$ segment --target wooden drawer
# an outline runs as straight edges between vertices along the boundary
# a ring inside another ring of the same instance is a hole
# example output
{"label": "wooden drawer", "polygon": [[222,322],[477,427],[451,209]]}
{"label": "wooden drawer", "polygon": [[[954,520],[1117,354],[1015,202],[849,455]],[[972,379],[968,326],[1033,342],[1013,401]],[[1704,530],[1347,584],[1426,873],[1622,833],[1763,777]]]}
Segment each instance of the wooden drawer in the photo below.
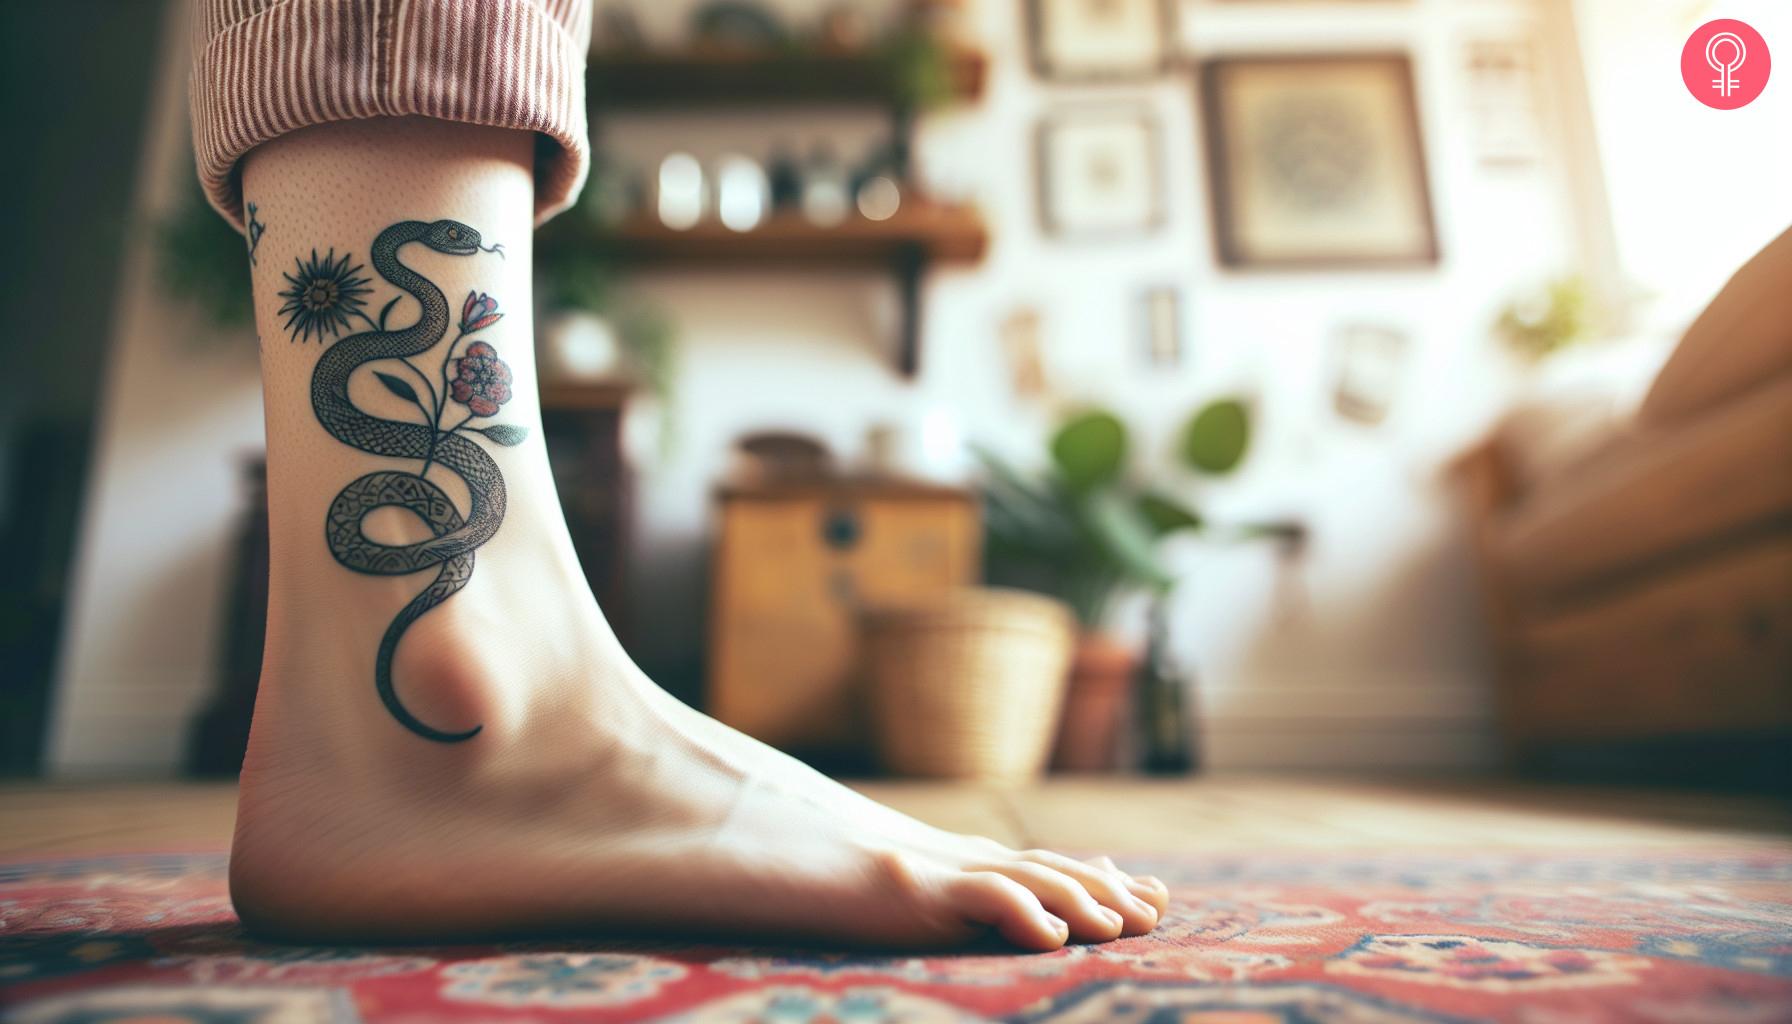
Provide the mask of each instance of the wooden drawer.
{"label": "wooden drawer", "polygon": [[978,574],[980,530],[976,506],[966,493],[930,488],[897,488],[886,485],[874,488],[811,488],[729,492],[723,496],[712,595],[707,705],[716,718],[766,742],[798,751],[839,749],[862,741],[853,683],[857,662],[856,615],[862,604],[923,596],[974,582]]}

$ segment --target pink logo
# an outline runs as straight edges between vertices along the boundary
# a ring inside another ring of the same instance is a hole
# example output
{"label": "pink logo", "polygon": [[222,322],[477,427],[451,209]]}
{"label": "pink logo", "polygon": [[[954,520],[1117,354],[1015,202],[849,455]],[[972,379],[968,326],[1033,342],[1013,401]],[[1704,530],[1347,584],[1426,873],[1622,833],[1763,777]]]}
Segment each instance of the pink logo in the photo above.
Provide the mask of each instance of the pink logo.
{"label": "pink logo", "polygon": [[1763,90],[1769,77],[1771,61],[1767,45],[1759,33],[1746,23],[1732,19],[1718,19],[1706,23],[1693,32],[1683,48],[1680,65],[1684,83],[1694,97],[1709,107],[1726,110],[1739,108],[1753,101]]}

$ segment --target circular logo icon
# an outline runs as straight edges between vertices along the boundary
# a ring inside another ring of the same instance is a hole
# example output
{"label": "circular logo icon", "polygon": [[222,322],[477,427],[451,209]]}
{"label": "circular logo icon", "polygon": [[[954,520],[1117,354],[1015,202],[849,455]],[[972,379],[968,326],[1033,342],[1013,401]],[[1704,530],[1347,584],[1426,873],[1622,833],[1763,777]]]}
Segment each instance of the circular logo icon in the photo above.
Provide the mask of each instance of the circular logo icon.
{"label": "circular logo icon", "polygon": [[1709,107],[1727,110],[1745,106],[1759,96],[1768,81],[1771,64],[1768,48],[1761,35],[1746,23],[1732,19],[1718,19],[1706,23],[1693,32],[1683,48],[1680,67],[1684,83],[1694,97]]}

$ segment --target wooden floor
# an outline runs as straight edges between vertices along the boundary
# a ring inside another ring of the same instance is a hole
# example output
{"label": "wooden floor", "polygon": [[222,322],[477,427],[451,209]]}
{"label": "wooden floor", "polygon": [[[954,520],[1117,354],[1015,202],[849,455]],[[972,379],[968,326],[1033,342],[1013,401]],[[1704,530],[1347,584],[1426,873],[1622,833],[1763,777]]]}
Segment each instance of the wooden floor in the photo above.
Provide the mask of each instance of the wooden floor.
{"label": "wooden floor", "polygon": [[[1501,783],[1357,781],[1226,776],[1161,782],[1092,779],[1057,781],[1013,791],[924,783],[874,783],[857,787],[878,799],[941,827],[992,836],[1011,845],[1123,853],[1340,849],[1652,849],[1699,846],[1792,849],[1792,806],[1780,801],[1699,793],[1528,786]],[[17,784],[0,786],[0,859],[50,854],[224,848],[229,840],[236,794],[231,784]]]}

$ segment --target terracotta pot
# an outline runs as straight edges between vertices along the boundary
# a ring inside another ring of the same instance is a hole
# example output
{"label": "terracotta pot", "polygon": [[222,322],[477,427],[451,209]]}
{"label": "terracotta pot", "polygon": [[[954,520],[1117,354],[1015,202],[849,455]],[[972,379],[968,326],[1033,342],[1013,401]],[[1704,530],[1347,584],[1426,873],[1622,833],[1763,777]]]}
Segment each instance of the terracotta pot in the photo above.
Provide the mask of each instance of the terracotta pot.
{"label": "terracotta pot", "polygon": [[1116,770],[1121,731],[1124,725],[1140,655],[1135,647],[1100,632],[1082,632],[1074,652],[1058,735],[1051,762],[1054,772],[1103,772]]}

